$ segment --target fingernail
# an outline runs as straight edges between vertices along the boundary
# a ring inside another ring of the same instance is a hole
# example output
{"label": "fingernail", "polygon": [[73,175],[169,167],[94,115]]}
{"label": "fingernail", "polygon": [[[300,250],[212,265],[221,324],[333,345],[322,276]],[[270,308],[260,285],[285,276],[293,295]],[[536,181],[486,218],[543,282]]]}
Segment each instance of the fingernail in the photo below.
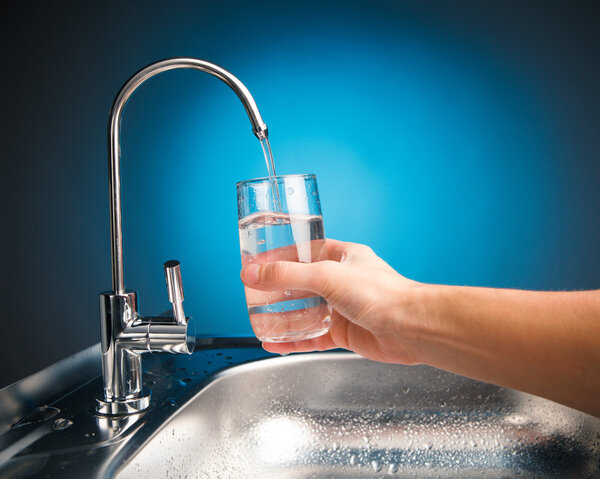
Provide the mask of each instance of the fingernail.
{"label": "fingernail", "polygon": [[245,282],[251,284],[255,284],[259,282],[259,278],[260,266],[255,264],[247,265],[243,270],[242,274]]}

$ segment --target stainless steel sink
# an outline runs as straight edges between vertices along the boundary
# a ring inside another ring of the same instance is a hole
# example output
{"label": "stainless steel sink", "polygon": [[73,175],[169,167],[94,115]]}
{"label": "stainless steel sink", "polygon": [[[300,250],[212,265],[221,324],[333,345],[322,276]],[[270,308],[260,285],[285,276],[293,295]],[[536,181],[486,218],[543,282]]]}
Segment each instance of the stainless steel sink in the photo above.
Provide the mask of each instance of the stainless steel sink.
{"label": "stainless steel sink", "polygon": [[409,367],[372,362],[349,353],[319,353],[267,359],[231,368],[220,373],[158,430],[118,472],[118,478],[187,477],[191,478],[426,477],[600,477],[600,420],[530,395],[471,380],[424,366]]}
{"label": "stainless steel sink", "polygon": [[389,477],[600,478],[600,420],[543,399],[457,376],[424,366],[401,366],[372,362],[342,351],[277,357],[265,352],[254,338],[198,338],[198,350],[192,356],[151,354],[144,361],[144,389],[152,389],[152,403],[147,411],[127,416],[107,417],[95,414],[95,398],[101,393],[100,354],[96,346],[0,391],[0,477],[16,478],[220,478],[330,478]]}

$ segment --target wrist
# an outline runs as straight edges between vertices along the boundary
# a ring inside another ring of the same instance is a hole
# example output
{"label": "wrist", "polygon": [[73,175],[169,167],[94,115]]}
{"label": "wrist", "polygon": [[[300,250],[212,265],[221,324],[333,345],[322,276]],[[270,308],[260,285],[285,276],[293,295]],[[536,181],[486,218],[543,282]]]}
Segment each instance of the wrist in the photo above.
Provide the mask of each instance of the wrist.
{"label": "wrist", "polygon": [[452,315],[448,309],[452,302],[450,298],[456,294],[455,287],[421,283],[417,283],[407,288],[405,286],[399,295],[401,304],[400,311],[396,316],[397,330],[407,350],[415,364],[427,364],[432,365],[435,361],[434,357],[436,349],[443,340],[449,326],[449,319]]}

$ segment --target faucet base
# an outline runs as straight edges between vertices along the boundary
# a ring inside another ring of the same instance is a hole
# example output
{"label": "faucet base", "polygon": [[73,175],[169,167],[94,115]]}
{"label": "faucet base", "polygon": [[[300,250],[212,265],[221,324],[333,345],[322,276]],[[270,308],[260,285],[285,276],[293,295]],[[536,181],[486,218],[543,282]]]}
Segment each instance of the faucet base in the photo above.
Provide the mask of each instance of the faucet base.
{"label": "faucet base", "polygon": [[137,413],[144,410],[149,407],[151,394],[149,393],[148,395],[137,398],[121,401],[104,401],[100,399],[96,399],[96,410],[99,415],[108,415],[112,416],[119,415],[125,415]]}

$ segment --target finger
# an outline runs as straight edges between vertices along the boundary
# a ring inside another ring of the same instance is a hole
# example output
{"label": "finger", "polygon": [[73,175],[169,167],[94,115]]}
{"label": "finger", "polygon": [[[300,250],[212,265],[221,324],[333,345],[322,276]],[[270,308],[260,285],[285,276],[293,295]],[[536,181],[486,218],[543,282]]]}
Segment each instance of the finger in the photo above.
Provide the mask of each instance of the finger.
{"label": "finger", "polygon": [[335,262],[327,261],[316,263],[298,263],[286,261],[278,261],[271,263],[267,263],[259,265],[253,264],[247,265],[242,268],[241,274],[241,278],[245,285],[251,288],[267,291],[277,289],[298,289],[311,291],[323,295],[323,289],[325,278],[338,274],[336,267],[340,265]]}
{"label": "finger", "polygon": [[321,261],[327,259],[325,243],[324,239],[299,242],[276,248],[272,248],[258,253],[254,253],[247,251],[242,251],[242,264],[245,265],[251,263],[259,264],[277,261],[291,261],[307,263]]}
{"label": "finger", "polygon": [[302,261],[299,257],[299,250],[304,250],[308,247],[310,251],[309,255],[304,254],[303,256],[310,256],[312,262],[322,261],[327,259],[339,262],[348,255],[350,251],[354,251],[363,245],[331,239],[324,240],[312,240],[307,244],[297,243],[277,248],[270,249],[256,254],[252,254],[248,252],[242,252],[242,259],[243,265],[251,263],[259,264],[277,261],[283,261],[310,262],[308,261]]}
{"label": "finger", "polygon": [[325,244],[327,256],[327,259],[339,262],[346,256],[348,251],[354,243],[346,242],[341,241],[327,238]]}
{"label": "finger", "polygon": [[353,258],[372,257],[374,254],[373,250],[368,246],[360,243],[344,242],[336,240],[328,239],[326,241],[327,259],[339,262],[342,262],[348,259]]}

